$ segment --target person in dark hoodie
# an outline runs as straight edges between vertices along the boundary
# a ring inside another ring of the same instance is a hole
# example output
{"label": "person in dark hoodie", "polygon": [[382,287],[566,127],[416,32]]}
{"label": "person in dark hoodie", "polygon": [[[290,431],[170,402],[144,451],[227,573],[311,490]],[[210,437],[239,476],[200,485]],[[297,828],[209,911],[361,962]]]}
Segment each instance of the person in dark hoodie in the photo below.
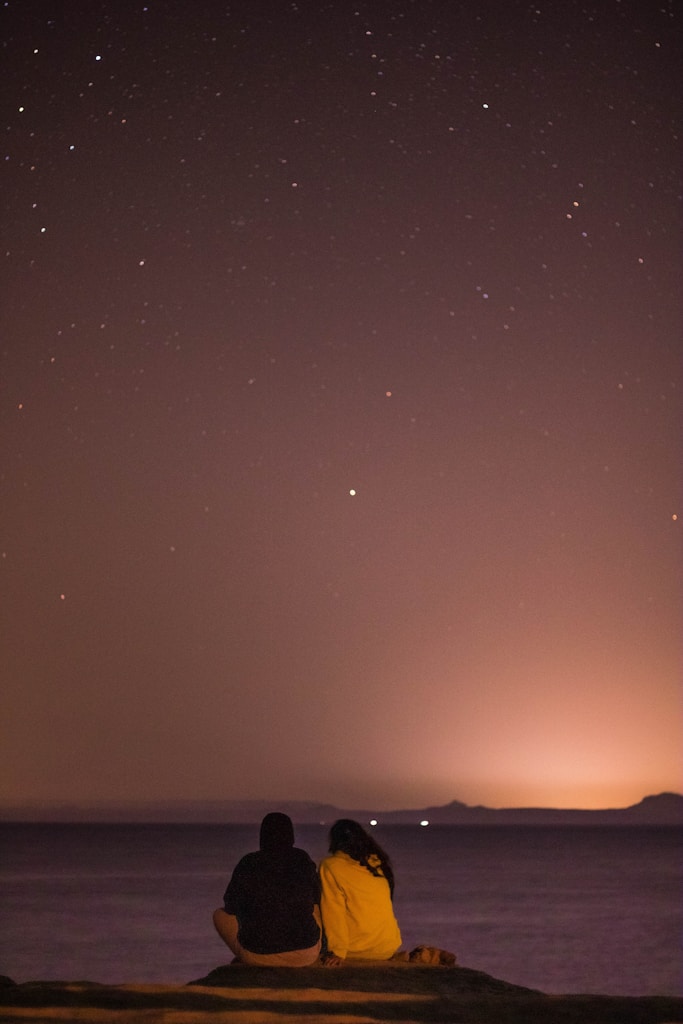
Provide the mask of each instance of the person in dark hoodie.
{"label": "person in dark hoodie", "polygon": [[216,910],[213,916],[214,924],[220,936],[242,963],[265,966],[306,966],[317,962],[321,949],[320,902],[320,884],[315,864],[305,851],[294,846],[294,831],[291,819],[283,813],[273,812],[264,817],[260,830],[260,850],[245,855],[236,866],[224,894],[224,907]]}

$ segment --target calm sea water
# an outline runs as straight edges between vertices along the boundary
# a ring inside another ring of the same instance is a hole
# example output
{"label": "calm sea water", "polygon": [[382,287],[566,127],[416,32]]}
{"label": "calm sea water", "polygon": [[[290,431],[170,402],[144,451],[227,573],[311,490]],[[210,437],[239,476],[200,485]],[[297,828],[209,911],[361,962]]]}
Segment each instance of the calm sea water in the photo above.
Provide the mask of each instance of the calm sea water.
{"label": "calm sea water", "polygon": [[[377,829],[376,836],[393,858],[397,876],[396,909],[407,949],[421,942],[455,951],[461,964],[513,982],[555,993],[663,994],[683,995],[681,944],[683,932],[683,835],[676,828],[605,828],[400,826]],[[0,826],[0,971],[18,981],[62,979],[119,983],[128,981],[186,983],[231,958],[213,930],[211,919],[237,858],[257,845],[258,826],[4,824]],[[326,828],[311,826],[297,828],[297,842],[318,861],[326,850]]]}

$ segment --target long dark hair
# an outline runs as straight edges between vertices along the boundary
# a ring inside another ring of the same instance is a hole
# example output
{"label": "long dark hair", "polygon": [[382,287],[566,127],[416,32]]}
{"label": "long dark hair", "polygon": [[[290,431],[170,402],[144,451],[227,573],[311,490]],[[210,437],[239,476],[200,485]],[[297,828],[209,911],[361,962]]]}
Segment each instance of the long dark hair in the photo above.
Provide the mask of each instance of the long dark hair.
{"label": "long dark hair", "polygon": [[[386,878],[393,899],[394,889],[394,876],[390,858],[380,845],[365,830],[359,823],[351,819],[338,819],[331,828],[329,838],[329,853],[343,852],[361,864],[373,875]],[[369,859],[374,854],[380,861],[379,865],[369,863]]]}

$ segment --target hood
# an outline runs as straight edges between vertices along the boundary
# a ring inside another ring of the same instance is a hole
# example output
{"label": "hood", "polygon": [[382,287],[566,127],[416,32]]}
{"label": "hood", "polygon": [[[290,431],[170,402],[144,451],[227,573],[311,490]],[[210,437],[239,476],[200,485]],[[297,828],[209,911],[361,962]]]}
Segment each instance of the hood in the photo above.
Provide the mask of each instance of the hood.
{"label": "hood", "polygon": [[262,851],[274,852],[291,848],[294,844],[294,831],[292,821],[285,813],[273,812],[265,815],[260,828],[260,847]]}

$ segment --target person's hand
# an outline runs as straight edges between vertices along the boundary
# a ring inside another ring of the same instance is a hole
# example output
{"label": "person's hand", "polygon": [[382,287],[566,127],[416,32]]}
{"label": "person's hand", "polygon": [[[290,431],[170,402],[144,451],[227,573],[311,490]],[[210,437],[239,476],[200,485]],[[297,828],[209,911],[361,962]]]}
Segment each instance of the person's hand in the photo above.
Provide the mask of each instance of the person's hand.
{"label": "person's hand", "polygon": [[321,955],[320,961],[322,966],[327,967],[341,967],[343,964],[343,958],[339,957],[332,951],[328,950]]}

